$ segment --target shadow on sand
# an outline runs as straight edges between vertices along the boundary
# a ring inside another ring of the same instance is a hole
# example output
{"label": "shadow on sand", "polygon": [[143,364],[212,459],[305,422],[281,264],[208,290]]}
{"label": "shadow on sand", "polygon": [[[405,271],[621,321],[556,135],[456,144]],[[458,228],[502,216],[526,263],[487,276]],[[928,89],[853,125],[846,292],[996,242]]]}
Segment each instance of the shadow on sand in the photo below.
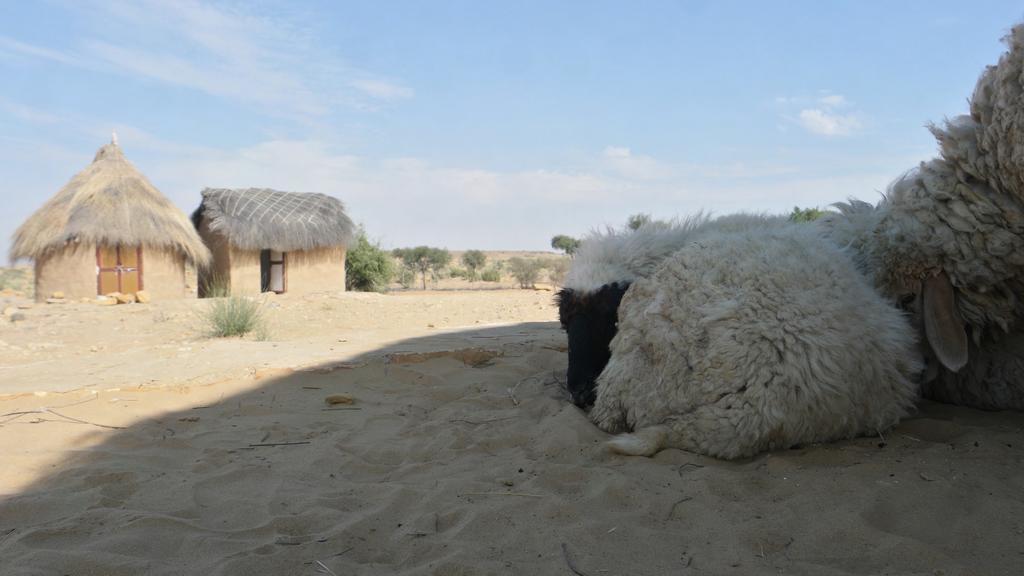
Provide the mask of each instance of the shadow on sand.
{"label": "shadow on sand", "polygon": [[[255,389],[202,406],[165,414],[116,431],[99,430],[87,447],[68,450],[58,467],[21,493],[0,501],[0,574],[136,575],[141,574],[338,574],[559,574],[907,574],[1010,573],[1024,561],[1024,416],[1011,413],[983,413],[933,404],[886,436],[787,451],[729,464],[670,449],[651,459],[617,457],[602,451],[603,435],[566,401],[564,336],[554,322],[447,333],[409,340],[356,357],[270,378]],[[354,404],[325,404],[333,393],[353,398]]]}

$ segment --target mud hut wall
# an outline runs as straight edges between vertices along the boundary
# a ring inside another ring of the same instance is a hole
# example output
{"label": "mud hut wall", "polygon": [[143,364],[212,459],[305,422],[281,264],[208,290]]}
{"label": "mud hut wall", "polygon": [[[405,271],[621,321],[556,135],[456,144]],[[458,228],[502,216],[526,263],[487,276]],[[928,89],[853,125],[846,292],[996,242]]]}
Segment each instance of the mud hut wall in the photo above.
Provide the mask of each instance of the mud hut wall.
{"label": "mud hut wall", "polygon": [[[336,292],[345,290],[345,263],[346,253],[343,248],[335,247],[304,251],[286,252],[286,293]],[[259,250],[245,250],[235,247],[230,247],[230,277],[232,294],[251,295],[261,292],[261,263]],[[215,250],[215,260],[219,257]]]}
{"label": "mud hut wall", "polygon": [[95,298],[97,294],[97,267],[95,246],[73,244],[62,250],[49,252],[35,259],[35,300],[44,301],[55,292],[62,292],[67,299]]}
{"label": "mud hut wall", "polygon": [[287,289],[289,293],[329,292],[344,291],[346,278],[345,269],[346,250],[337,246],[306,251],[288,252],[286,258]]}
{"label": "mud hut wall", "polygon": [[[94,298],[98,295],[96,249],[95,245],[71,245],[65,249],[48,253],[35,261],[35,299],[43,302],[55,292],[62,292],[66,299]],[[143,288],[155,299],[179,299],[195,295],[187,286],[184,256],[172,250],[144,246],[142,250],[142,276]]]}
{"label": "mud hut wall", "polygon": [[195,297],[195,291],[187,286],[185,271],[185,260],[184,256],[174,251],[164,249],[143,247],[142,254],[142,269],[143,289],[155,300],[178,299]]}
{"label": "mud hut wall", "polygon": [[230,281],[231,293],[235,295],[252,295],[261,293],[261,263],[259,250],[245,250],[231,245],[229,249],[230,275]]}

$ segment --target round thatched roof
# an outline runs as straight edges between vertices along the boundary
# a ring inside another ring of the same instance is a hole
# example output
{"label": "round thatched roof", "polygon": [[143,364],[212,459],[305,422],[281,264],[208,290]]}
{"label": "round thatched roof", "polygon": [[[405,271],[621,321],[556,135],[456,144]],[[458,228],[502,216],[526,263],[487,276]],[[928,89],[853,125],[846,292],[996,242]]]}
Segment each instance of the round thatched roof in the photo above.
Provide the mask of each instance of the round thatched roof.
{"label": "round thatched roof", "polygon": [[90,245],[116,245],[164,247],[178,252],[197,265],[206,265],[210,260],[210,254],[186,216],[155,188],[125,157],[116,142],[100,148],[91,164],[73,177],[70,181],[18,228],[14,235],[10,256],[12,260],[23,258],[38,258],[49,252],[62,249],[70,243]]}
{"label": "round thatched roof", "polygon": [[191,218],[197,229],[205,219],[211,230],[225,236],[231,245],[248,250],[271,249],[285,252],[330,247],[346,247],[353,238],[354,226],[341,201],[333,197],[317,193],[284,192],[270,189],[253,188],[247,189],[207,189],[202,191],[202,202]]}

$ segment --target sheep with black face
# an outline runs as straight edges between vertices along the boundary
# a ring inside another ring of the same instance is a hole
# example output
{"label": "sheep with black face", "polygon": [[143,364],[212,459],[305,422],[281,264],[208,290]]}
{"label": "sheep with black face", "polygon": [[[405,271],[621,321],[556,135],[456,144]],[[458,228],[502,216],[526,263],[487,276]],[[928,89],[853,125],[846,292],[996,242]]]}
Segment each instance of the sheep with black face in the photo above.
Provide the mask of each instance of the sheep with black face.
{"label": "sheep with black face", "polygon": [[621,302],[619,330],[611,342],[611,358],[597,381],[596,401],[589,417],[600,429],[619,435],[608,444],[613,450],[630,455],[651,455],[668,446],[728,459],[751,456],[761,451],[877,433],[891,426],[908,413],[917,397],[920,366],[914,330],[905,315],[876,292],[845,250],[824,239],[816,226],[790,224],[772,228],[702,234],[665,260],[653,276],[635,281]]}
{"label": "sheep with black face", "polygon": [[595,397],[595,382],[609,360],[609,345],[617,330],[619,304],[632,282],[652,275],[664,259],[701,234],[713,230],[736,231],[779,225],[785,222],[785,218],[752,214],[738,214],[711,219],[701,213],[682,220],[667,222],[656,221],[645,224],[636,230],[595,232],[584,238],[567,274],[563,289],[557,295],[560,322],[568,337],[567,387],[573,403],[582,408],[593,404]]}

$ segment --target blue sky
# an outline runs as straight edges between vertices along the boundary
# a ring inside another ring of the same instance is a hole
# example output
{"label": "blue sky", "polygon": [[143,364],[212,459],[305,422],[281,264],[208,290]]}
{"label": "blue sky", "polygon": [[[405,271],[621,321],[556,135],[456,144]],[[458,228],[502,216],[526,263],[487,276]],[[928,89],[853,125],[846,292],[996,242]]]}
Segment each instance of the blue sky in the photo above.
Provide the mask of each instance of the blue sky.
{"label": "blue sky", "polygon": [[823,205],[852,196],[874,201],[890,180],[935,152],[925,124],[965,112],[976,77],[1003,52],[1000,39],[1024,14],[1019,1],[799,2],[656,1],[634,2],[198,2],[187,0],[0,2],[0,227],[0,248],[6,253],[13,230],[89,161],[115,130],[128,158],[186,213],[196,207],[202,187],[265,187],[332,194],[346,202],[354,218],[387,247],[427,244],[457,249],[544,249],[554,234],[582,235],[596,226],[620,225],[634,212],[670,217],[707,209],[720,214],[738,210],[786,212],[794,205]]}

